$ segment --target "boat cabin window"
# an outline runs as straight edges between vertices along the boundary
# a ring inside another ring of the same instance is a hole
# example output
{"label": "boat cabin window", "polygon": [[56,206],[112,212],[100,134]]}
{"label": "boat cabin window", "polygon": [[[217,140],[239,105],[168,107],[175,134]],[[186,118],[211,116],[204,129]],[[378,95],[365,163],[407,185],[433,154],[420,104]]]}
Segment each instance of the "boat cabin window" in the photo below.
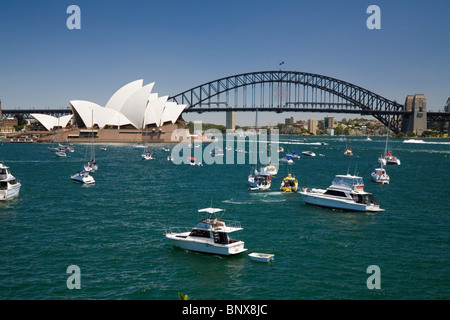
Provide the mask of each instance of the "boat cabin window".
{"label": "boat cabin window", "polygon": [[356,203],[366,204],[368,205],[373,203],[374,205],[378,205],[378,203],[372,194],[364,194],[362,195],[353,195],[353,198]]}
{"label": "boat cabin window", "polygon": [[333,180],[333,184],[335,185],[339,185],[349,187],[351,188],[355,185],[364,185],[363,178],[359,177],[337,177]]}
{"label": "boat cabin window", "polygon": [[330,195],[342,197],[346,197],[346,194],[344,192],[335,190],[327,190],[325,193],[325,194]]}
{"label": "boat cabin window", "polygon": [[210,238],[210,231],[207,230],[193,229],[189,235],[190,236],[201,237]]}
{"label": "boat cabin window", "polygon": [[7,182],[0,182],[0,190],[7,190]]}

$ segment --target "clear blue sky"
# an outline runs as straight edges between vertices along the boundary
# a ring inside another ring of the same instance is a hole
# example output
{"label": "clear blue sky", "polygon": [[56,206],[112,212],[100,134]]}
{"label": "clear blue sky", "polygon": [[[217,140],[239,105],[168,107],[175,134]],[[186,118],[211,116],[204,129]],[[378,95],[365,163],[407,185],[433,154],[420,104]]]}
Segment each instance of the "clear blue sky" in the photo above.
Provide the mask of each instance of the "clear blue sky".
{"label": "clear blue sky", "polygon": [[[429,110],[441,110],[450,94],[450,0],[418,1],[399,1],[351,0],[347,1],[253,0],[138,0],[117,1],[89,0],[20,1],[0,0],[0,97],[4,109],[33,107],[40,108],[54,108],[69,107],[69,100],[82,99],[104,105],[112,94],[124,84],[137,79],[144,79],[144,83],[156,82],[153,91],[163,95],[173,95],[208,81],[245,72],[278,70],[280,61],[284,61],[283,70],[311,72],[330,76],[356,84],[388,98],[403,103],[408,94],[422,93],[426,95]],[[81,8],[81,30],[70,30],[66,27],[67,7],[73,3]],[[366,27],[367,7],[373,3],[381,8],[381,30],[370,30]],[[206,115],[189,114],[184,119],[223,123],[226,117],[222,112]],[[259,117],[259,124],[276,124],[292,114],[263,113]],[[254,114],[238,114],[237,124],[245,125],[254,123]],[[309,114],[295,113],[294,119],[323,118],[326,114]]]}

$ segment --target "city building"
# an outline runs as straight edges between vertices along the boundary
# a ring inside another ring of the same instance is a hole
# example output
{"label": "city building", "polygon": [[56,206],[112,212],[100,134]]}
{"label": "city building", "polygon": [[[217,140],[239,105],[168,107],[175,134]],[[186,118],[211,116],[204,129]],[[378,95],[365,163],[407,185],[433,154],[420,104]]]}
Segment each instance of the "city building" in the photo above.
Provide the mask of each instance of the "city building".
{"label": "city building", "polygon": [[324,118],[324,123],[325,129],[334,129],[335,125],[335,118],[333,117],[328,116]]}
{"label": "city building", "polygon": [[318,121],[315,119],[312,118],[308,120],[308,129],[309,133],[316,135],[317,133],[317,127]]}

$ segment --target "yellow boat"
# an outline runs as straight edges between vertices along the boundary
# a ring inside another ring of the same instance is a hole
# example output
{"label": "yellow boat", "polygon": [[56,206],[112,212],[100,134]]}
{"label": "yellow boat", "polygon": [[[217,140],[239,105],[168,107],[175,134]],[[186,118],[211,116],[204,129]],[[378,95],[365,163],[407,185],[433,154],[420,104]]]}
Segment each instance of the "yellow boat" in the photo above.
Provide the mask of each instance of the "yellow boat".
{"label": "yellow boat", "polygon": [[298,186],[298,180],[290,174],[288,174],[288,176],[284,178],[281,184],[280,190],[283,192],[297,192]]}

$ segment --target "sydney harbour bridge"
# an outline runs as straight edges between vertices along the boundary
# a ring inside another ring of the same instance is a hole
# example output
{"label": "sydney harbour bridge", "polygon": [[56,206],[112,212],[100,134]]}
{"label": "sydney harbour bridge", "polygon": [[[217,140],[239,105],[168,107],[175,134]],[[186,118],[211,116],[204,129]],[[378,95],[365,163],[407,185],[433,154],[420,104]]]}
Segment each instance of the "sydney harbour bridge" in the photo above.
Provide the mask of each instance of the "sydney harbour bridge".
{"label": "sydney harbour bridge", "polygon": [[[394,133],[414,131],[420,127],[425,131],[427,121],[442,122],[450,122],[450,112],[426,112],[426,98],[422,95],[408,96],[403,104],[389,99],[354,84],[328,76],[302,72],[277,70],[246,73],[226,77],[208,82],[174,95],[170,96],[169,100],[188,105],[182,113],[227,112],[227,118],[230,113],[239,112],[318,112],[331,114],[338,113],[369,115],[374,117],[391,129]],[[3,114],[7,116],[14,116],[21,113],[24,117],[32,113],[43,113],[59,116],[71,114],[71,108],[64,109],[27,109],[3,110]]]}

